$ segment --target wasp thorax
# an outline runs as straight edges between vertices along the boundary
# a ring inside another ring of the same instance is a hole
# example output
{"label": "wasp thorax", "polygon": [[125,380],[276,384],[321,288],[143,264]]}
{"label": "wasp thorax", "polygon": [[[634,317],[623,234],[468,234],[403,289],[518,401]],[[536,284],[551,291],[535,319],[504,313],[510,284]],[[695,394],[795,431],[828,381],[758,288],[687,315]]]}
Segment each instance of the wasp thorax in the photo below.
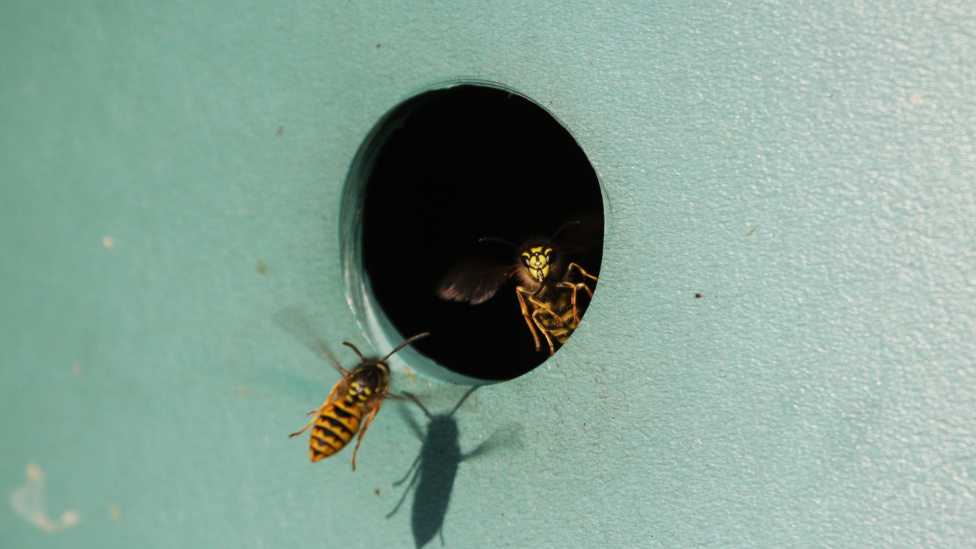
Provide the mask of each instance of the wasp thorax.
{"label": "wasp thorax", "polygon": [[550,273],[553,260],[553,249],[550,247],[539,246],[530,248],[522,251],[521,257],[524,265],[528,270],[532,278],[539,282],[543,282],[548,277]]}

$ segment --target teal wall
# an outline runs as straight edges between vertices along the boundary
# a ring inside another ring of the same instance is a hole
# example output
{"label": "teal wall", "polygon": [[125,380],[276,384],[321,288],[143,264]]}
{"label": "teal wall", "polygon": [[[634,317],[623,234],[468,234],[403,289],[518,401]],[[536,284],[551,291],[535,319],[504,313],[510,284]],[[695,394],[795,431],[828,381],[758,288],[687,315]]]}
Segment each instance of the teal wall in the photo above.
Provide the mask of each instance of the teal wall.
{"label": "teal wall", "polygon": [[[388,520],[404,488],[391,485],[406,473],[422,445],[394,403],[383,409],[365,440],[353,474],[348,453],[310,466],[304,440],[289,440],[337,377],[281,316],[300,318],[349,365],[343,338],[370,347],[343,293],[338,216],[343,185],[357,148],[384,113],[421,90],[454,81],[489,81],[512,88],[549,109],[578,139],[606,188],[609,222],[600,288],[577,334],[552,360],[521,379],[479,389],[455,415],[462,452],[485,451],[460,464],[442,531],[447,547],[958,547],[976,544],[976,367],[976,222],[976,18],[969,2],[688,2],[566,3],[530,1],[407,4],[369,1],[121,2],[11,0],[0,4],[0,547],[414,547],[412,497]],[[466,389],[418,376],[413,385],[434,413],[447,413]],[[50,533],[14,511],[43,486],[50,531],[70,509],[77,523]]]}

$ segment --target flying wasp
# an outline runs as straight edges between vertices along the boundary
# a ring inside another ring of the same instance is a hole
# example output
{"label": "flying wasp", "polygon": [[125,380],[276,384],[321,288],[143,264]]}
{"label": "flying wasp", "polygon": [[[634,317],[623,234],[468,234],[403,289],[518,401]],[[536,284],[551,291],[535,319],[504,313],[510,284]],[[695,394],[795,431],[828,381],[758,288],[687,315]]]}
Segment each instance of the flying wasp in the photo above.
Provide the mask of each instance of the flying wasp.
{"label": "flying wasp", "polygon": [[[390,370],[386,362],[388,358],[406,346],[429,335],[425,332],[409,338],[383,358],[366,358],[352,343],[342,342],[357,354],[362,362],[352,371],[346,370],[330,356],[330,361],[343,377],[332,389],[324,403],[318,409],[310,411],[308,415],[316,415],[301,431],[288,435],[294,437],[313,427],[309,443],[310,456],[313,463],[339,452],[358,431],[359,435],[352,458],[352,470],[355,471],[355,461],[358,450],[366,431],[380,409],[383,399],[397,397],[389,393]],[[360,425],[364,416],[368,416],[360,430]]]}
{"label": "flying wasp", "polygon": [[554,338],[561,346],[579,325],[581,315],[578,295],[584,291],[591,300],[594,290],[586,284],[587,280],[598,281],[597,277],[590,274],[577,263],[566,261],[566,257],[575,253],[585,253],[597,244],[596,235],[602,233],[602,222],[587,217],[584,221],[576,220],[566,223],[550,237],[530,237],[517,244],[495,237],[482,238],[478,242],[496,242],[515,248],[516,256],[508,262],[493,261],[480,257],[468,258],[456,264],[438,284],[435,291],[441,299],[479,304],[493,297],[501,286],[516,275],[520,282],[516,290],[522,314],[532,335],[537,353],[542,348],[538,332],[547,340],[551,357],[555,351]]}

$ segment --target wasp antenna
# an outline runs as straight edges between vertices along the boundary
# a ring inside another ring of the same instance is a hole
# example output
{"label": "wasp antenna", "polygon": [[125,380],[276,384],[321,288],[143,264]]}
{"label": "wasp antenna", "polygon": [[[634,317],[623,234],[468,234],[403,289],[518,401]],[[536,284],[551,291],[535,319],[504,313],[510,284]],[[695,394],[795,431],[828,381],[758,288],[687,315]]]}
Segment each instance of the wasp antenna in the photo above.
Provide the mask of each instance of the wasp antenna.
{"label": "wasp antenna", "polygon": [[397,352],[406,346],[418,340],[430,335],[430,332],[423,332],[425,333],[418,334],[408,339],[402,343],[387,355],[380,360],[381,363]]}
{"label": "wasp antenna", "polygon": [[502,244],[509,246],[513,248],[518,248],[517,245],[507,240],[495,237],[483,237],[478,240],[478,242],[494,242]]}
{"label": "wasp antenna", "polygon": [[570,227],[582,223],[578,220],[574,220],[568,222],[563,225],[555,232],[551,238],[551,240],[555,241],[561,232]]}
{"label": "wasp antenna", "polygon": [[364,356],[359,351],[356,346],[349,342],[343,342],[343,345],[345,345],[349,347],[358,355],[361,360],[365,360]]}

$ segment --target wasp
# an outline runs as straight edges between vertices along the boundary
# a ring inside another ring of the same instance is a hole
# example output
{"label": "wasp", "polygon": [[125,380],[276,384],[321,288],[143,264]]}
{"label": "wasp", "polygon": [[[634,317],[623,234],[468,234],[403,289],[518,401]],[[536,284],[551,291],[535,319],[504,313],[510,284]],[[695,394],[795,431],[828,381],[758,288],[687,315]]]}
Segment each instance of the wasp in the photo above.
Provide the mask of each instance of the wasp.
{"label": "wasp", "polygon": [[533,237],[522,240],[520,244],[493,237],[482,238],[478,242],[494,242],[506,245],[516,250],[515,258],[507,262],[493,262],[480,257],[469,258],[456,264],[439,283],[435,291],[442,299],[479,304],[493,297],[501,286],[514,276],[521,282],[516,288],[520,308],[534,341],[536,351],[541,352],[540,331],[548,344],[551,357],[555,351],[554,338],[561,346],[579,325],[581,315],[578,295],[584,291],[592,300],[594,290],[586,284],[587,279],[597,282],[598,278],[588,273],[577,263],[566,261],[566,256],[587,251],[594,245],[596,228],[602,229],[602,219],[599,223],[588,218],[585,223],[579,220],[570,221],[562,226],[550,237]]}
{"label": "wasp", "polygon": [[[347,370],[330,357],[332,363],[342,376],[332,389],[324,403],[318,409],[310,411],[308,415],[316,415],[301,431],[288,435],[294,437],[313,427],[309,443],[310,456],[313,463],[339,452],[359,432],[358,438],[352,458],[352,470],[355,471],[355,461],[358,450],[366,431],[378,412],[384,399],[396,396],[389,393],[391,376],[389,367],[386,362],[388,358],[406,346],[431,334],[425,332],[409,338],[383,358],[366,358],[351,342],[342,342],[355,352],[362,362],[352,371]],[[364,416],[367,416],[361,431],[360,426]]]}

